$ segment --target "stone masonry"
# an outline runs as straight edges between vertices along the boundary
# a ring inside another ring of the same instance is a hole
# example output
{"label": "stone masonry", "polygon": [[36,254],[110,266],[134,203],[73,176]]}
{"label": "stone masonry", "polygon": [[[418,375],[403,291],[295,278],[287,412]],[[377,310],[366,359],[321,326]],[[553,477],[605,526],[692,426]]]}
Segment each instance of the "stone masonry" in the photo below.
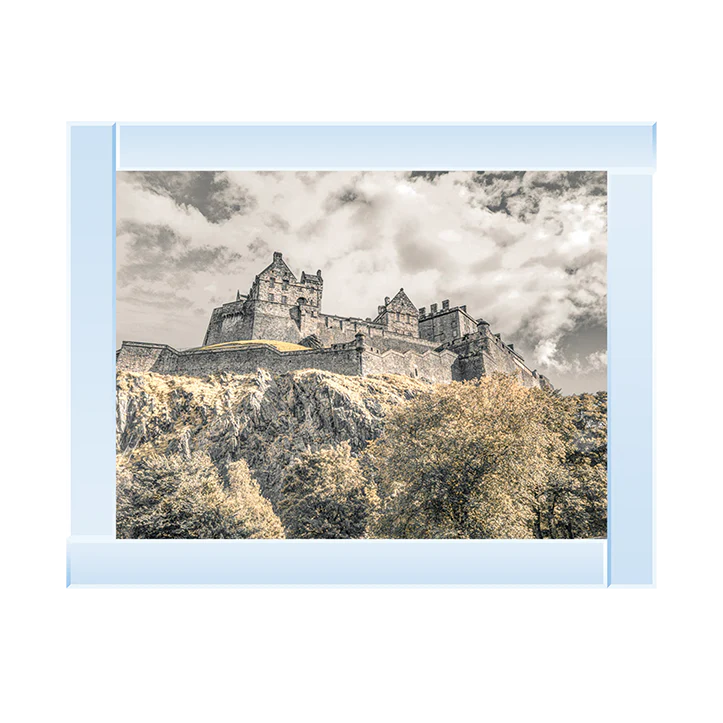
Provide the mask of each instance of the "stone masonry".
{"label": "stone masonry", "polygon": [[514,375],[526,386],[552,388],[548,379],[526,366],[521,356],[490,331],[487,321],[471,317],[465,306],[449,307],[449,300],[442,301],[441,308],[432,303],[429,311],[417,308],[402,289],[392,298],[385,298],[375,317],[364,319],[322,314],[323,279],[321,271],[296,277],[279,252],[274,252],[272,263],[256,276],[248,293],[213,310],[202,347],[178,351],[167,345],[124,341],[116,356],[118,369],[201,376],[226,371],[249,373],[263,367],[274,374],[309,367],[350,375],[401,374],[437,382],[474,379],[497,372]]}

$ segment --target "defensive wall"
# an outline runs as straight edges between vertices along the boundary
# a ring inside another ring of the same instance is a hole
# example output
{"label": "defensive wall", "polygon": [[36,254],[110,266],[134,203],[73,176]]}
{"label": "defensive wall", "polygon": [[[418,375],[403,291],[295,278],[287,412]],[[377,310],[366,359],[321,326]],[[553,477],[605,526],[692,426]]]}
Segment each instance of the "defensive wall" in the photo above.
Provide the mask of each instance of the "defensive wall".
{"label": "defensive wall", "polygon": [[525,386],[532,387],[553,388],[546,377],[527,367],[522,357],[514,351],[514,347],[503,342],[498,334],[492,334],[487,323],[481,320],[478,325],[478,332],[467,334],[440,347],[454,353],[456,357],[453,367],[453,379],[458,381],[475,379],[496,373],[501,373],[514,376]]}
{"label": "defensive wall", "polygon": [[457,356],[449,351],[436,352],[428,349],[423,352],[386,350],[366,346],[364,338],[360,333],[354,341],[335,345],[329,348],[292,351],[280,351],[269,344],[253,343],[235,348],[203,348],[178,351],[166,345],[124,341],[117,355],[117,369],[139,372],[152,372],[193,376],[205,376],[220,372],[254,373],[261,367],[275,375],[291,371],[312,368],[340,374],[363,376],[381,374],[398,374],[438,383],[452,382],[452,367]]}

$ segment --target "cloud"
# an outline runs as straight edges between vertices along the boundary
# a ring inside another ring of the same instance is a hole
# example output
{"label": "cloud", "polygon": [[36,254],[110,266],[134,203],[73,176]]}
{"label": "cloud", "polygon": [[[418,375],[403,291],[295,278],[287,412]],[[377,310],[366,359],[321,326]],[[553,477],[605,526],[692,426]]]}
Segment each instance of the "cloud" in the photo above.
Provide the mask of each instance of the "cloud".
{"label": "cloud", "polygon": [[228,220],[236,215],[247,213],[256,206],[256,201],[243,186],[231,183],[225,173],[217,172],[200,173],[196,172],[167,172],[136,172],[132,174],[126,174],[129,179],[143,189],[169,198],[180,207],[194,207],[211,223],[217,224]]}
{"label": "cloud", "polygon": [[172,283],[176,287],[188,287],[194,276],[199,273],[227,274],[234,272],[234,267],[242,258],[241,254],[224,246],[193,246],[190,237],[181,235],[167,224],[143,224],[133,221],[120,221],[117,232],[117,242],[124,248],[123,261],[118,265],[117,282],[122,287],[139,280],[148,281],[164,281]]}

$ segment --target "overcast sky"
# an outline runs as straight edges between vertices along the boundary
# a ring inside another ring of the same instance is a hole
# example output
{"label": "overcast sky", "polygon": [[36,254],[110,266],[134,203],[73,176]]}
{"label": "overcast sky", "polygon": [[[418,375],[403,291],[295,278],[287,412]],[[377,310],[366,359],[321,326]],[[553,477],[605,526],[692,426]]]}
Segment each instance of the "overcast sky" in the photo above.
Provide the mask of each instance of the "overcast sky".
{"label": "overcast sky", "polygon": [[606,389],[606,173],[597,172],[464,172],[119,172],[117,182],[117,344],[125,340],[161,342],[179,349],[201,345],[212,309],[248,291],[255,275],[271,261],[273,251],[281,251],[294,273],[322,271],[324,286],[322,311],[345,316],[374,317],[379,304],[403,287],[418,308],[449,299],[452,306],[465,304],[473,318],[485,318],[504,341],[513,343],[530,367],[541,371],[566,393]]}

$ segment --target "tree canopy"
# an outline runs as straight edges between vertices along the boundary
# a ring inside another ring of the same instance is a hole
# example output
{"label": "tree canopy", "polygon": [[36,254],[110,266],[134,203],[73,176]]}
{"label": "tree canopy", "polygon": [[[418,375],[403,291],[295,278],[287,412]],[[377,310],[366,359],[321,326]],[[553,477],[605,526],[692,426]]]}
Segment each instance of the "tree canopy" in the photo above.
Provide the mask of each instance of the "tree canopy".
{"label": "tree canopy", "polygon": [[467,382],[436,386],[428,395],[421,395],[396,409],[388,418],[381,436],[368,447],[364,468],[377,489],[378,503],[370,519],[369,534],[376,537],[447,538],[518,538],[605,535],[605,480],[600,403],[571,401],[552,392],[523,387],[512,378],[500,375]]}
{"label": "tree canopy", "polygon": [[145,456],[132,462],[119,458],[117,473],[117,538],[278,538],[284,536],[283,528],[269,501],[262,496],[257,482],[252,478],[245,462],[241,460],[232,464],[228,471],[228,482],[224,486],[216,468],[207,455],[197,452],[189,456],[177,454],[168,456],[156,455]]}
{"label": "tree canopy", "polygon": [[288,537],[305,538],[356,538],[364,536],[370,503],[369,491],[357,459],[353,456],[348,441],[335,446],[302,453],[287,469],[283,478],[279,509]]}

